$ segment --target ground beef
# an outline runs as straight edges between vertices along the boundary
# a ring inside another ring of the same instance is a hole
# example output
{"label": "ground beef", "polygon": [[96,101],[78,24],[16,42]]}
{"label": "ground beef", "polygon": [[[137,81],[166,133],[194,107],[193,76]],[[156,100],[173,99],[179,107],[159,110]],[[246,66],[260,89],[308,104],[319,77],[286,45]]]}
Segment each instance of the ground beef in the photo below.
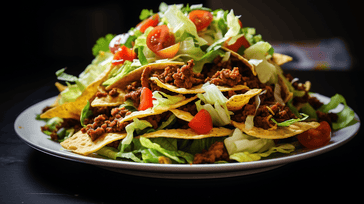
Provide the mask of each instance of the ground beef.
{"label": "ground beef", "polygon": [[180,68],[177,66],[169,66],[164,69],[165,70],[154,70],[152,76],[157,77],[161,82],[166,83],[177,86],[177,87],[182,88],[186,88],[188,89],[195,85],[202,84],[204,81],[204,75],[199,73],[194,73],[193,71],[193,67],[194,65],[193,60],[189,60],[186,65],[184,65]]}
{"label": "ground beef", "polygon": [[316,110],[320,108],[320,107],[324,104],[315,97],[311,96],[308,98],[308,103]]}
{"label": "ground beef", "polygon": [[128,93],[124,96],[124,100],[127,101],[125,100],[131,99],[133,102],[134,107],[139,107],[140,102],[140,98],[142,89],[142,87],[138,87],[135,91],[132,91]]}
{"label": "ground beef", "polygon": [[54,130],[50,130],[48,126],[41,126],[41,130],[42,132],[46,131],[50,131],[52,133],[50,134],[51,140],[57,141],[59,140],[57,132],[62,128],[68,129],[70,128],[74,128],[75,132],[79,131],[81,128],[81,126],[79,120],[74,119],[70,119],[64,118],[62,123],[60,125],[56,126]]}
{"label": "ground beef", "polygon": [[177,69],[177,73],[173,74],[174,83],[177,87],[184,88],[188,89],[195,85],[202,84],[204,81],[204,77],[202,74],[198,73],[194,73],[193,70],[194,63],[193,60],[189,60],[187,63],[187,65],[183,65],[180,69]]}
{"label": "ground beef", "polygon": [[237,67],[236,66],[233,70],[225,69],[220,70],[222,71],[217,71],[211,78],[207,78],[205,81],[205,82],[209,82],[216,85],[233,87],[234,86],[240,83],[241,81],[242,76],[241,75],[239,72],[239,68]]}
{"label": "ground beef", "polygon": [[114,108],[110,111],[111,115],[103,114],[101,114],[94,118],[87,121],[87,123],[86,127],[82,128],[81,131],[88,134],[92,140],[93,141],[95,140],[103,134],[105,133],[118,132],[125,132],[125,126],[131,122],[127,122],[119,123],[118,120],[123,117],[131,113],[131,112],[126,109],[125,110],[125,106],[120,108]]}
{"label": "ground beef", "polygon": [[337,121],[338,119],[338,115],[335,113],[324,113],[318,110],[316,112],[318,118],[318,122],[320,122],[324,121],[328,122],[331,127],[332,127],[332,123]]}
{"label": "ground beef", "polygon": [[202,153],[199,153],[194,156],[194,159],[193,164],[203,164],[214,163],[217,161],[228,161],[229,159],[229,155],[225,147],[223,142],[215,142],[215,143],[211,145],[208,151],[204,150],[203,151]]}

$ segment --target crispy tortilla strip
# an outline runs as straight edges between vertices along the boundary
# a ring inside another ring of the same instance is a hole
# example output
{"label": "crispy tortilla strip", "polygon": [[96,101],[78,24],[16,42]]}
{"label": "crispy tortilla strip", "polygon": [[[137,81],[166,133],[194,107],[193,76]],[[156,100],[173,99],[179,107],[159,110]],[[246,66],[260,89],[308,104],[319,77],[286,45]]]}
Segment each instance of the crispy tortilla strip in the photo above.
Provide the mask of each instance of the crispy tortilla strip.
{"label": "crispy tortilla strip", "polygon": [[272,60],[273,62],[279,66],[280,66],[284,64],[293,60],[293,58],[289,56],[283,54],[277,53],[273,53]]}
{"label": "crispy tortilla strip", "polygon": [[247,93],[235,95],[230,98],[229,99],[226,103],[228,110],[239,110],[248,103],[250,99],[258,94],[263,90],[261,89],[252,89],[246,92]]}
{"label": "crispy tortilla strip", "polygon": [[138,111],[132,112],[132,113],[121,120],[118,122],[121,123],[127,121],[133,120],[135,118],[142,118],[148,116],[161,114],[162,113],[172,109],[175,109],[184,105],[196,99],[198,97],[196,96],[189,98],[181,101],[175,104],[171,105],[167,107],[159,107],[152,109],[154,108],[149,108],[143,111]]}
{"label": "crispy tortilla strip", "polygon": [[184,110],[174,109],[169,110],[178,118],[188,122],[190,122],[194,117],[190,112],[182,111]]}
{"label": "crispy tortilla strip", "polygon": [[85,133],[83,133],[79,131],[71,137],[60,143],[62,147],[68,150],[70,150],[76,153],[84,155],[88,155],[92,153],[97,151],[108,144],[109,144],[115,141],[120,140],[126,137],[127,133],[106,133],[102,135],[97,139],[93,142],[90,137]]}
{"label": "crispy tortilla strip", "polygon": [[222,49],[223,49],[228,52],[229,52],[234,56],[238,58],[240,60],[247,66],[250,68],[254,76],[258,75],[257,74],[255,70],[255,67],[251,64],[250,64],[248,60],[239,54],[225,47],[222,47]]}
{"label": "crispy tortilla strip", "polygon": [[82,110],[89,100],[93,98],[102,82],[105,80],[111,70],[112,70],[113,66],[110,66],[101,74],[90,84],[89,84],[80,96],[73,102],[68,102],[53,108],[40,115],[41,118],[54,118],[52,117],[68,118],[79,119]]}
{"label": "crispy tortilla strip", "polygon": [[221,127],[217,128],[213,128],[209,133],[205,134],[199,134],[195,132],[191,129],[171,129],[161,130],[154,132],[144,134],[143,137],[152,138],[164,137],[168,138],[185,139],[200,139],[212,137],[220,137],[227,136],[231,134],[232,134],[233,130],[226,128]]}
{"label": "crispy tortilla strip", "polygon": [[[101,107],[114,106],[118,106],[124,103],[124,100],[125,92],[118,88],[117,89],[119,95],[115,97],[110,97],[112,96],[108,95],[105,97],[97,97],[92,101],[91,106],[94,107]],[[103,87],[102,89],[100,86],[99,91],[102,92],[106,93],[106,92]]]}
{"label": "crispy tortilla strip", "polygon": [[[151,77],[150,80],[152,80],[154,82],[160,87],[176,93],[185,94],[193,94],[202,93],[206,92],[202,89],[203,84],[198,85],[193,87],[189,89],[183,88],[179,88],[173,85],[167,84],[162,82],[156,77]],[[249,87],[248,87],[244,85],[238,85],[233,87],[221,86],[217,86],[218,89],[223,92],[230,91],[245,90],[249,90]]]}
{"label": "crispy tortilla strip", "polygon": [[153,69],[163,69],[170,65],[176,66],[174,65],[180,65],[180,66],[184,65],[184,62],[164,62],[162,63],[153,63],[143,66],[140,67],[134,70],[116,82],[106,87],[107,92],[108,91],[116,87],[123,89],[129,84],[134,81],[140,81],[141,77],[142,74],[145,68],[149,66]]}
{"label": "crispy tortilla strip", "polygon": [[261,128],[253,127],[253,128],[249,130],[245,129],[245,125],[246,124],[233,121],[232,120],[232,124],[247,134],[253,136],[260,138],[273,139],[282,139],[294,136],[308,130],[314,128],[316,128],[321,124],[317,122],[297,122],[289,126],[285,127],[277,127],[277,129],[273,130],[266,130]]}

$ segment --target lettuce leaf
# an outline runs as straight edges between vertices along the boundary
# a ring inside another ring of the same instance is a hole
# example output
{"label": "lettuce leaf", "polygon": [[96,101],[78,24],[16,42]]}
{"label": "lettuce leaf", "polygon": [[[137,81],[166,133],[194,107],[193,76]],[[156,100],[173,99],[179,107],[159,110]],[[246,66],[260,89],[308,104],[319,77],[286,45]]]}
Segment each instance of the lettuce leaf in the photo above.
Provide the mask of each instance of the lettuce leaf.
{"label": "lettuce leaf", "polygon": [[172,96],[160,91],[154,91],[153,94],[153,98],[157,99],[155,100],[153,100],[153,108],[160,107],[167,107],[167,106],[175,104],[181,101],[186,98],[184,96],[180,94],[178,95]]}
{"label": "lettuce leaf", "polygon": [[118,69],[116,73],[115,73],[108,79],[104,82],[103,81],[102,85],[107,86],[112,85],[112,84],[126,76],[126,75],[134,70],[139,67],[140,67],[140,64],[134,63],[128,60],[126,60],[122,66]]}
{"label": "lettuce leaf", "polygon": [[176,42],[179,42],[185,40],[184,38],[189,37],[184,33],[187,33],[193,36],[199,46],[207,45],[207,41],[202,38],[198,36],[196,27],[192,21],[185,15],[182,12],[176,5],[175,5],[168,7],[167,11],[164,13],[164,17],[168,23],[168,27],[172,28],[172,32],[174,33],[176,40]]}
{"label": "lettuce leaf", "polygon": [[231,136],[224,140],[225,147],[226,147],[231,159],[241,162],[256,161],[261,159],[261,157],[267,157],[276,152],[286,153],[290,153],[295,150],[294,146],[290,144],[283,144],[276,147],[273,139],[266,139],[258,138],[244,134],[240,129],[236,128]]}
{"label": "lettuce leaf", "polygon": [[260,60],[264,60],[258,64],[255,68],[256,71],[259,79],[262,83],[271,83],[275,84],[278,80],[277,75],[278,74],[277,69],[274,65],[268,62],[266,58],[266,54],[270,51],[271,51],[272,46],[267,42],[260,41],[246,49],[244,53],[245,55],[249,60],[253,59]]}
{"label": "lettuce leaf", "polygon": [[148,149],[151,149],[151,151],[144,151],[143,154],[147,154],[148,157],[144,156],[142,157],[144,158],[148,158],[148,161],[152,161],[155,162],[159,160],[155,158],[161,157],[159,156],[161,155],[155,155],[157,156],[152,159],[150,158],[152,153],[156,151],[162,155],[163,155],[179,163],[192,163],[193,161],[194,156],[191,154],[184,152],[180,150],[177,150],[177,140],[172,138],[168,139],[169,138],[155,138],[159,140],[153,140],[156,142],[153,142],[149,139],[144,137],[140,137],[139,142],[140,141],[141,145]]}
{"label": "lettuce leaf", "polygon": [[87,126],[84,124],[84,120],[89,117],[93,115],[93,113],[91,109],[90,108],[91,106],[89,101],[87,101],[87,103],[83,109],[82,109],[80,118],[80,122],[83,127]]}
{"label": "lettuce leaf", "polygon": [[124,152],[125,148],[130,145],[133,139],[134,131],[138,130],[142,130],[148,127],[152,127],[152,126],[148,121],[144,120],[140,120],[136,118],[134,118],[132,123],[128,124],[125,128],[126,132],[127,132],[127,136],[123,139],[119,146],[120,148],[120,152]]}
{"label": "lettuce leaf", "polygon": [[338,94],[336,94],[330,98],[330,102],[321,106],[319,109],[319,111],[321,111],[325,113],[327,113],[332,110],[336,108],[338,105],[342,103],[344,106],[344,107],[341,111],[337,113],[338,117],[338,118],[337,122],[333,122],[332,125],[333,130],[337,130],[345,127],[354,119],[355,115],[354,111],[348,106],[345,99],[342,95]]}
{"label": "lettuce leaf", "polygon": [[104,37],[102,37],[97,40],[95,45],[93,46],[92,51],[93,55],[96,56],[100,53],[100,51],[108,52],[109,51],[109,47],[110,41],[117,35],[112,34],[108,34]]}

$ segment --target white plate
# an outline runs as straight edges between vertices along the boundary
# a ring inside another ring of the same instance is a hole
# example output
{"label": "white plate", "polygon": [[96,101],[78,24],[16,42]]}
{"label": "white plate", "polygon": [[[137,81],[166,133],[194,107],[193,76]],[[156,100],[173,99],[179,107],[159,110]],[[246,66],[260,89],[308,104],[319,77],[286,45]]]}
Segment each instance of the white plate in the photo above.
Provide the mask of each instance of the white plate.
{"label": "white plate", "polygon": [[[258,161],[242,163],[214,164],[201,164],[197,165],[183,164],[165,164],[139,163],[104,159],[79,155],[62,149],[59,143],[50,140],[49,137],[42,133],[40,129],[44,122],[35,120],[36,114],[39,114],[44,107],[53,103],[56,97],[53,97],[36,104],[23,111],[17,118],[14,125],[15,130],[20,137],[31,147],[47,154],[69,160],[95,165],[112,171],[134,175],[163,178],[179,178],[183,179],[208,178],[230,177],[251,174],[270,170],[291,162],[297,161],[318,155],[327,152],[344,144],[354,137],[358,131],[361,123],[357,114],[355,114],[355,118],[360,122],[332,133],[332,138],[329,144],[320,148],[312,150],[297,150],[293,153],[288,155],[276,154],[277,157]],[[328,97],[316,94],[319,100],[325,103],[329,101]],[[338,109],[343,108],[342,104]]]}

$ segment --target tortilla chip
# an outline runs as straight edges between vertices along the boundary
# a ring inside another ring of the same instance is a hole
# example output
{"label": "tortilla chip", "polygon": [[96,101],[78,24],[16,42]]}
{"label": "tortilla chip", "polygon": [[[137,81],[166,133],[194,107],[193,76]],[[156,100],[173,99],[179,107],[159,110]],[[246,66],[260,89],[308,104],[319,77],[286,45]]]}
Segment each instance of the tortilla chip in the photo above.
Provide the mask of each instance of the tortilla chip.
{"label": "tortilla chip", "polygon": [[[193,94],[202,93],[206,92],[202,89],[203,84],[198,85],[193,87],[189,89],[184,88],[180,88],[176,87],[176,86],[161,82],[157,77],[151,77],[150,80],[152,80],[154,82],[160,87],[176,93],[185,94]],[[218,89],[223,92],[230,91],[245,90],[249,90],[249,87],[248,87],[244,85],[238,85],[233,87],[221,86],[217,86]]]}
{"label": "tortilla chip", "polygon": [[196,96],[189,98],[181,101],[175,104],[171,105],[167,107],[163,107],[149,108],[145,110],[141,111],[137,111],[133,112],[129,115],[128,115],[118,122],[121,123],[127,121],[133,120],[135,118],[142,118],[148,116],[161,114],[162,113],[172,109],[175,109],[184,105],[196,99],[198,97]]}
{"label": "tortilla chip", "polygon": [[[117,89],[119,95],[115,97],[110,97],[112,96],[108,95],[105,97],[97,97],[92,101],[91,106],[94,107],[99,107],[114,106],[118,106],[124,103],[124,100],[125,92],[118,88]],[[100,88],[99,86],[99,91],[105,93],[106,93],[102,85]]]}
{"label": "tortilla chip", "polygon": [[171,109],[170,111],[178,118],[188,122],[189,122],[195,117],[189,112],[177,109]]}
{"label": "tortilla chip", "polygon": [[220,137],[227,136],[231,134],[232,134],[233,130],[226,128],[221,127],[217,128],[213,128],[209,133],[205,134],[199,134],[194,131],[191,129],[172,129],[160,130],[155,132],[147,133],[141,136],[148,138],[153,138],[164,137],[168,138],[185,139],[200,139],[212,137]]}
{"label": "tortilla chip", "polygon": [[246,129],[244,123],[240,123],[238,122],[232,121],[232,124],[237,128],[238,128],[247,134],[253,136],[260,138],[273,139],[282,139],[294,136],[308,130],[314,128],[316,128],[321,124],[317,122],[297,122],[289,126],[285,127],[277,127],[277,129],[273,130],[266,130],[261,128],[255,127],[249,130]]}
{"label": "tortilla chip", "polygon": [[113,66],[109,66],[106,70],[95,79],[92,83],[88,85],[81,95],[73,102],[68,102],[61,105],[55,107],[47,111],[39,116],[42,118],[54,118],[52,117],[68,118],[79,119],[82,110],[89,100],[93,98],[102,82],[105,80],[111,70],[112,70]]}
{"label": "tortilla chip", "polygon": [[255,67],[251,64],[249,62],[249,60],[248,60],[239,54],[225,47],[222,47],[222,49],[223,49],[228,52],[229,52],[234,56],[238,58],[240,60],[247,66],[250,68],[254,76],[258,75],[257,74],[255,70]]}
{"label": "tortilla chip", "polygon": [[71,137],[60,143],[63,148],[67,149],[79,154],[86,155],[90,154],[97,151],[108,144],[109,144],[115,141],[120,140],[126,137],[127,133],[106,133],[102,135],[94,141],[92,141],[90,137],[85,133],[81,133],[83,132],[79,131]]}
{"label": "tortilla chip", "polygon": [[107,92],[108,91],[116,87],[123,89],[129,84],[134,81],[140,81],[141,76],[145,68],[149,66],[153,69],[163,69],[170,65],[184,65],[184,62],[165,62],[161,63],[151,63],[144,66],[142,66],[134,70],[116,82],[106,87]]}
{"label": "tortilla chip", "polygon": [[293,60],[293,58],[289,56],[282,54],[277,53],[273,53],[272,60],[273,62],[279,66],[283,65],[284,64]]}
{"label": "tortilla chip", "polygon": [[229,98],[229,99],[226,103],[228,110],[234,110],[232,111],[239,110],[248,103],[250,99],[258,94],[263,90],[261,89],[252,89],[246,92],[247,93],[235,95]]}

